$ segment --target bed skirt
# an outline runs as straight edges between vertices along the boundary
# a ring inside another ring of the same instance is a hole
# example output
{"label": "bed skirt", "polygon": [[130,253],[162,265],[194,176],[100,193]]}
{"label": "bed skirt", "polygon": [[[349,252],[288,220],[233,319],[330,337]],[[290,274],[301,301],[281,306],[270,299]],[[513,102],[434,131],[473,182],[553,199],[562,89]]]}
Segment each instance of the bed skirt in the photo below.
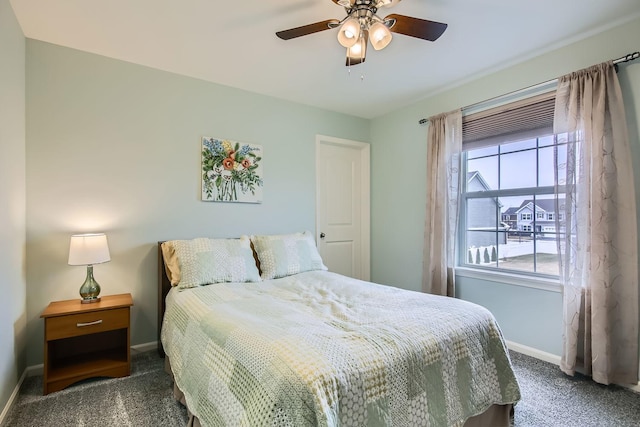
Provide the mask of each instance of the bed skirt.
{"label": "bed skirt", "polygon": [[[464,427],[511,427],[514,413],[514,409],[512,404],[502,405],[494,404],[483,413],[470,418],[464,423]],[[175,383],[170,363],[169,356],[165,354],[165,370],[170,376],[173,382],[173,390],[174,398],[182,404],[186,408],[188,416],[186,427],[202,427],[198,418],[192,414],[188,407],[183,393]]]}

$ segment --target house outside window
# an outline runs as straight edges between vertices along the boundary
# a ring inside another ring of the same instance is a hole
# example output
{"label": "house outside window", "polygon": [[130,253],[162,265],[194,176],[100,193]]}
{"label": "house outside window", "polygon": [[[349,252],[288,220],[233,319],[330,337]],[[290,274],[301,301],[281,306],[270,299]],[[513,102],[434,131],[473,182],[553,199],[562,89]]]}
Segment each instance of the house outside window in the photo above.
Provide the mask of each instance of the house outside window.
{"label": "house outside window", "polygon": [[[562,188],[563,183],[555,183],[554,170],[566,163],[566,144],[553,134],[551,123],[547,121],[545,125],[497,136],[483,135],[479,138],[466,138],[464,117],[462,166],[467,178],[461,193],[461,217],[458,235],[459,243],[458,266],[476,270],[556,278],[559,274],[558,247],[556,240],[564,231],[562,216],[558,215],[560,228],[555,220],[555,212],[564,210],[564,199],[556,197],[555,188]],[[551,109],[545,120],[552,115],[552,102],[545,105]],[[489,114],[479,120],[493,117]],[[529,119],[530,115],[519,114]]]}

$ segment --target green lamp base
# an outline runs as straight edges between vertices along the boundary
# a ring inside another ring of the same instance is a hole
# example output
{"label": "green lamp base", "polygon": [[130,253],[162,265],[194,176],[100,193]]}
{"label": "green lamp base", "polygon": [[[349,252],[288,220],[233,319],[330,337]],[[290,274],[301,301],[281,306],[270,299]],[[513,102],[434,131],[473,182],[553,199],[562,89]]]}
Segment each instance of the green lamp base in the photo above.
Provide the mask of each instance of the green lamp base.
{"label": "green lamp base", "polygon": [[100,292],[100,286],[95,280],[93,276],[93,265],[87,265],[87,275],[85,281],[81,287],[79,291],[81,298],[82,296],[81,303],[95,303],[100,301],[100,297],[98,296]]}

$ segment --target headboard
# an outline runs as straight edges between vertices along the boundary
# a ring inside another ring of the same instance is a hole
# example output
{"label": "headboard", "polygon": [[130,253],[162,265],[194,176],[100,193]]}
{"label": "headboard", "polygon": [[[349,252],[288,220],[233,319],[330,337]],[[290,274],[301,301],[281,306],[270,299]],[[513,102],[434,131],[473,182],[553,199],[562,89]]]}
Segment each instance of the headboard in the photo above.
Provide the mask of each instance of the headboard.
{"label": "headboard", "polygon": [[171,284],[165,270],[164,264],[164,260],[161,245],[164,241],[159,241],[157,246],[158,256],[158,313],[157,326],[158,352],[161,358],[165,356],[165,355],[161,339],[161,331],[164,313],[166,307],[165,302],[166,297],[171,288]]}

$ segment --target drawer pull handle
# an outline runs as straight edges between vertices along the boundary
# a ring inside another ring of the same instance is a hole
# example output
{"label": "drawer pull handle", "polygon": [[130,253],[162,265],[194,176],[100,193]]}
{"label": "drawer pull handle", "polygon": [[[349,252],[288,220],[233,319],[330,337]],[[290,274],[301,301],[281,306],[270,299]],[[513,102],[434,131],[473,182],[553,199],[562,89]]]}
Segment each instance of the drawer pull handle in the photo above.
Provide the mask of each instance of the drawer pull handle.
{"label": "drawer pull handle", "polygon": [[77,327],[82,327],[96,325],[100,324],[104,321],[102,319],[91,322],[81,323],[77,323]]}

